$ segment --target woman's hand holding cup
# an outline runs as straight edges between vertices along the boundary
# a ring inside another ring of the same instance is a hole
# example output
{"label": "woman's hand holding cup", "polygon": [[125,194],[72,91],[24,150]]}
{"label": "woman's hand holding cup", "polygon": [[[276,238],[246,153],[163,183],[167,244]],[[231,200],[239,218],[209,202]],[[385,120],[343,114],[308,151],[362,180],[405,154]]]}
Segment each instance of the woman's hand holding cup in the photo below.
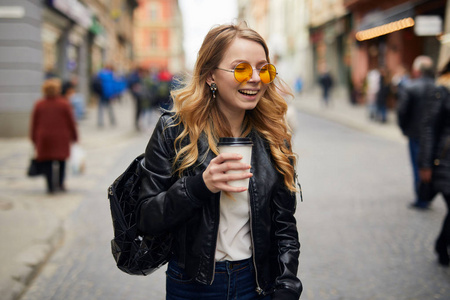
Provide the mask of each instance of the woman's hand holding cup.
{"label": "woman's hand holding cup", "polygon": [[[248,179],[254,175],[248,171],[252,168],[248,163],[242,162],[243,156],[238,153],[221,153],[215,158],[211,160],[209,165],[203,173],[203,179],[208,189],[214,193],[221,191],[233,193],[246,191],[248,188]],[[242,180],[247,181],[247,186],[234,186],[229,184],[232,182]]]}

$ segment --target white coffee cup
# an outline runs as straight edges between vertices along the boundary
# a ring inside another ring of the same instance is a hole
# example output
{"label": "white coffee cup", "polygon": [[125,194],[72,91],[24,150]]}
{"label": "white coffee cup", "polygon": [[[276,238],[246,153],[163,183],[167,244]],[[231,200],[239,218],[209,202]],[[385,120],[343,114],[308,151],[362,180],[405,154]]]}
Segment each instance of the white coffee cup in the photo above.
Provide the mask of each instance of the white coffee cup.
{"label": "white coffee cup", "polygon": [[[251,161],[252,149],[253,144],[250,138],[246,138],[223,137],[225,138],[220,138],[218,145],[219,151],[221,153],[237,153],[243,156],[240,162],[242,162],[250,165]],[[249,187],[249,178],[245,178],[247,179],[229,181],[228,184],[234,187]],[[226,173],[250,173],[250,168],[245,170],[231,170]]]}

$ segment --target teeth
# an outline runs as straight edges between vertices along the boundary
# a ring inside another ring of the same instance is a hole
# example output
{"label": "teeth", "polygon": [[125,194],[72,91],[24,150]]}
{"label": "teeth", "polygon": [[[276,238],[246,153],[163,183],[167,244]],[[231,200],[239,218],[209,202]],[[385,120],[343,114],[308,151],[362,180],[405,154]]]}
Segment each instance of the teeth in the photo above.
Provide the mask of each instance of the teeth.
{"label": "teeth", "polygon": [[257,91],[251,90],[240,90],[241,93],[249,95],[256,95],[257,93]]}

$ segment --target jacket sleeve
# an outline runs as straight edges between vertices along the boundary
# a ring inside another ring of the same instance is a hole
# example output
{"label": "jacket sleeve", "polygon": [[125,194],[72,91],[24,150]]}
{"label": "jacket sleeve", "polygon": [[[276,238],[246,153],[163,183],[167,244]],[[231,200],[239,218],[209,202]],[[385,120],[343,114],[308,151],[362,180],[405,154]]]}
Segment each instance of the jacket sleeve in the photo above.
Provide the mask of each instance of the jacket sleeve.
{"label": "jacket sleeve", "polygon": [[422,120],[422,124],[420,133],[419,162],[419,168],[432,168],[435,152],[436,144],[436,140],[438,132],[440,121],[441,116],[443,111],[443,104],[447,94],[444,87],[437,87],[429,93],[426,106],[424,115]]}
{"label": "jacket sleeve", "polygon": [[210,199],[213,194],[208,190],[203,180],[201,173],[193,176],[184,176],[180,178],[172,172],[172,164],[175,154],[173,139],[167,138],[167,132],[171,130],[176,130],[176,127],[169,125],[171,118],[166,114],[161,117],[156,126],[145,152],[145,158],[142,164],[143,173],[139,198],[139,204],[137,213],[138,227],[143,233],[155,235],[162,233],[171,229],[184,222],[188,219],[202,206],[204,202]]}
{"label": "jacket sleeve", "polygon": [[35,104],[33,108],[31,116],[30,129],[30,138],[35,147],[36,146],[37,140],[37,131],[38,113],[37,104]]}
{"label": "jacket sleeve", "polygon": [[409,118],[410,106],[410,102],[411,102],[409,94],[408,87],[407,87],[400,90],[398,95],[399,99],[399,104],[398,102],[397,110],[398,124],[404,135],[406,132],[407,126]]}
{"label": "jacket sleeve", "polygon": [[297,276],[299,262],[300,246],[298,235],[296,220],[294,215],[296,208],[296,198],[295,194],[288,190],[281,182],[280,186],[272,202],[273,208],[274,232],[277,248],[277,262],[278,273],[275,279],[275,290],[272,299],[290,299],[294,300],[299,299],[303,288],[300,280]]}
{"label": "jacket sleeve", "polygon": [[78,140],[78,136],[77,127],[74,115],[73,110],[70,104],[68,103],[66,103],[65,108],[66,115],[67,117],[68,127],[70,131],[70,137],[72,142],[77,142]]}

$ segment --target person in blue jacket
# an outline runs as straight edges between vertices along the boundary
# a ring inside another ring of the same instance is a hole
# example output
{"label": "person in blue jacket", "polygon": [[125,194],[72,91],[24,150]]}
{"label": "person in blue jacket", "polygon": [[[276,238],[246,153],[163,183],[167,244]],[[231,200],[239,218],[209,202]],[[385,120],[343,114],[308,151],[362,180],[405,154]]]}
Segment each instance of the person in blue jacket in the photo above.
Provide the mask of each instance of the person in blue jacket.
{"label": "person in blue jacket", "polygon": [[106,108],[107,109],[111,125],[114,126],[116,125],[116,121],[112,105],[112,100],[117,94],[117,83],[114,74],[114,69],[112,65],[107,65],[102,69],[100,70],[96,77],[99,87],[100,95],[98,103],[98,127],[104,127],[103,112]]}

